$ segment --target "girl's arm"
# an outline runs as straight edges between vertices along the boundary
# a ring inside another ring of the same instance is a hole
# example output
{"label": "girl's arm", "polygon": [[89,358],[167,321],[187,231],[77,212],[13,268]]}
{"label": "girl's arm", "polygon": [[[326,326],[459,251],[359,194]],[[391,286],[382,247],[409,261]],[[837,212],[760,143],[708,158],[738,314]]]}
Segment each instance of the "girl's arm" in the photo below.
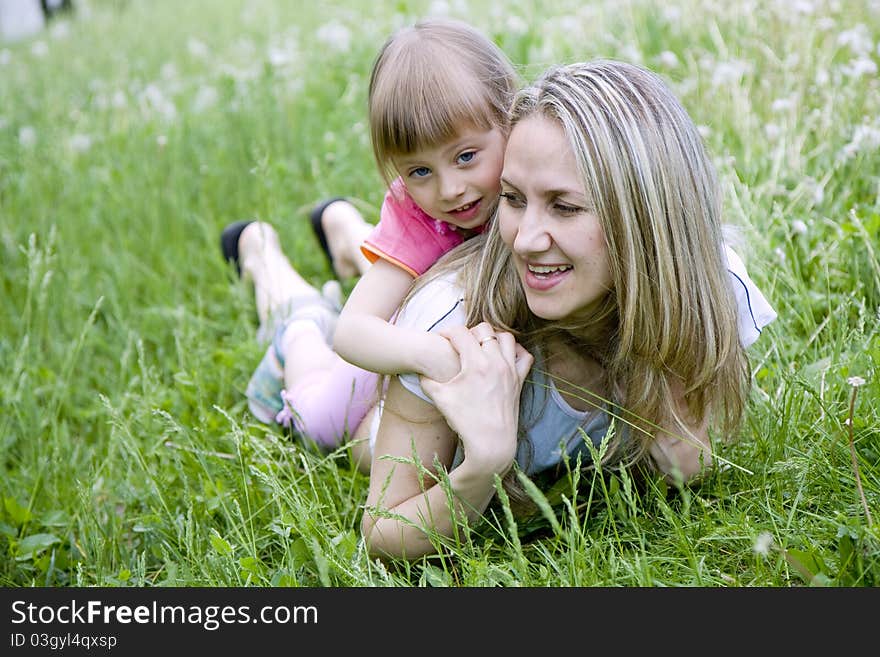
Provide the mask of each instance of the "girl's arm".
{"label": "girl's arm", "polygon": [[[531,356],[515,343],[511,334],[501,334],[488,347],[482,347],[467,329],[459,327],[447,333],[461,360],[461,371],[446,384],[422,379],[423,390],[437,403],[437,409],[408,391],[394,378],[389,386],[377,440],[374,446],[367,506],[362,522],[362,532],[372,555],[414,558],[437,551],[432,535],[451,537],[465,516],[470,523],[482,514],[495,493],[494,477],[503,475],[513,463],[516,446],[520,390],[532,362]],[[449,488],[437,484],[437,465],[446,470],[451,464],[459,439],[464,451],[464,460],[448,476]]]}
{"label": "girl's arm", "polygon": [[345,304],[338,320],[332,348],[345,360],[361,368],[382,374],[417,373],[438,380],[449,380],[458,370],[453,368],[458,360],[447,340],[437,335],[422,331],[395,326],[388,321],[397,309],[413,283],[413,278],[404,270],[380,258],[372,265],[358,282]]}

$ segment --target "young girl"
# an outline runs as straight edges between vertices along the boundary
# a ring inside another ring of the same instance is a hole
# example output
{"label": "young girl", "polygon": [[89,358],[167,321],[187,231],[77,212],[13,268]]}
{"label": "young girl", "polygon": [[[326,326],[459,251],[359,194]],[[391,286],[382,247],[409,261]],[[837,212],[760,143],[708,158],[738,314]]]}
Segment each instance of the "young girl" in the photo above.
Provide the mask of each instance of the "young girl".
{"label": "young girl", "polygon": [[[467,239],[483,231],[497,204],[507,127],[506,113],[518,84],[514,68],[500,49],[485,36],[464,22],[432,18],[399,30],[382,47],[373,68],[369,88],[369,121],[375,160],[389,185],[375,229],[364,221],[350,203],[337,197],[324,202],[312,211],[313,227],[338,276],[362,274],[336,323],[326,299],[315,299],[306,310],[286,311],[286,317],[278,318],[274,339],[247,388],[252,410],[263,421],[293,422],[299,431],[327,446],[337,443],[346,423],[355,423],[373,396],[376,374],[413,372],[443,381],[457,372],[453,351],[447,341],[431,333],[396,327],[389,321],[416,278],[427,270],[438,258]],[[334,349],[354,368],[340,365],[324,376],[313,377],[307,389],[282,387],[286,345],[296,337],[303,311],[312,319],[320,316],[324,336],[333,336]],[[238,222],[224,232],[224,253],[234,261],[238,239],[249,222]],[[329,244],[356,244],[362,238],[361,248],[332,253]],[[343,241],[326,237],[340,225],[351,236]]]}

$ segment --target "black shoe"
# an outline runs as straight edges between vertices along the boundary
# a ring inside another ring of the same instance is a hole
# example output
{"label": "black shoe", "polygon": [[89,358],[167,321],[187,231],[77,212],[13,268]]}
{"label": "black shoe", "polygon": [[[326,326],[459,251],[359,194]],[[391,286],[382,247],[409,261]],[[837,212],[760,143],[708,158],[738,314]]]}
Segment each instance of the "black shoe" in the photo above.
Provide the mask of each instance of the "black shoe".
{"label": "black shoe", "polygon": [[220,241],[221,250],[224,258],[227,262],[234,262],[239,276],[241,275],[239,260],[238,244],[242,231],[256,220],[241,220],[227,225],[223,230],[221,234]]}
{"label": "black shoe", "polygon": [[333,264],[332,257],[324,230],[322,224],[321,219],[324,212],[328,206],[337,201],[342,201],[347,199],[344,197],[334,197],[321,202],[312,209],[310,213],[310,218],[312,229],[321,247],[332,270],[333,270]]}

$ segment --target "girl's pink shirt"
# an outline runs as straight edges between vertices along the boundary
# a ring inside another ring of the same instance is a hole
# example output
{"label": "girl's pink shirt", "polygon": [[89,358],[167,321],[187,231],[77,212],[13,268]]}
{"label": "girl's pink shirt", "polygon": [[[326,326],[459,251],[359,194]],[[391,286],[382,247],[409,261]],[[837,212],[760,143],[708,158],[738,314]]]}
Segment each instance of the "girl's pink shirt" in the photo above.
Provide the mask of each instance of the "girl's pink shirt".
{"label": "girl's pink shirt", "polygon": [[[463,237],[454,226],[431,217],[420,208],[408,193],[401,178],[397,178],[391,185],[385,196],[380,213],[380,220],[361,246],[362,253],[371,263],[381,258],[403,269],[415,278],[423,273],[443,255],[464,241]],[[477,231],[482,232],[484,225]]]}

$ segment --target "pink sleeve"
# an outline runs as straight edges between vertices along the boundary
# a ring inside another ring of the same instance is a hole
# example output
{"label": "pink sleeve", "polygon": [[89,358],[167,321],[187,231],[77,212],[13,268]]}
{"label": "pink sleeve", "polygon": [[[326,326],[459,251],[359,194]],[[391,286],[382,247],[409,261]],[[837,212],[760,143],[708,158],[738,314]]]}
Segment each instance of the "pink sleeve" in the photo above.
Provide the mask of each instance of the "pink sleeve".
{"label": "pink sleeve", "polygon": [[444,223],[436,221],[421,210],[407,193],[401,180],[396,179],[386,194],[381,210],[379,222],[361,246],[361,250],[371,263],[380,258],[402,268],[414,277],[421,275],[444,254],[462,242],[462,237]]}

